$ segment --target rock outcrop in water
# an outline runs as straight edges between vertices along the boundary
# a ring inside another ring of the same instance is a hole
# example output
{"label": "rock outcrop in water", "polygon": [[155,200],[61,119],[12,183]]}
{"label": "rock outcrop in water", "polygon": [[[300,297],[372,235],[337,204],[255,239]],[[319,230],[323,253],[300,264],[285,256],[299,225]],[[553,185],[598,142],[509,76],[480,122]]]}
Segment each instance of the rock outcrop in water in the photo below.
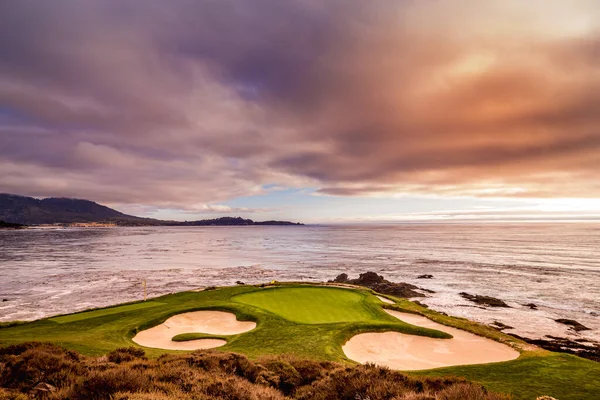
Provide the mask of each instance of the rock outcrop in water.
{"label": "rock outcrop in water", "polygon": [[493,297],[480,295],[473,295],[465,292],[461,292],[460,295],[464,298],[473,302],[484,306],[495,307],[501,307],[510,308],[510,306],[503,301],[499,299]]}
{"label": "rock outcrop in water", "polygon": [[334,280],[329,282],[352,284],[366,287],[380,293],[404,298],[421,297],[425,297],[425,295],[416,290],[425,290],[408,283],[400,283],[390,282],[374,272],[367,272],[359,275],[359,279],[349,279],[347,274],[339,274]]}
{"label": "rock outcrop in water", "polygon": [[514,329],[514,327],[510,326],[498,321],[495,321],[489,325],[498,330],[500,331],[508,329]]}
{"label": "rock outcrop in water", "polygon": [[570,328],[576,332],[589,330],[591,329],[578,322],[574,320],[568,319],[556,319],[555,322],[570,326]]}
{"label": "rock outcrop in water", "polygon": [[419,279],[433,279],[433,275],[427,274],[422,274],[424,275],[420,275],[416,278]]}

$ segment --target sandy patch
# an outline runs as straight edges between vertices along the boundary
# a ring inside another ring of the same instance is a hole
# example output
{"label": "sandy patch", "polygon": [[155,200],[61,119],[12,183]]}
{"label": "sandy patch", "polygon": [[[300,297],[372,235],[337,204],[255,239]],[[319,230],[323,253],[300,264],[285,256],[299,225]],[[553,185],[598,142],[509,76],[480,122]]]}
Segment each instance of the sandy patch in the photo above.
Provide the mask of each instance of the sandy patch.
{"label": "sandy patch", "polygon": [[417,315],[390,310],[384,310],[389,314],[401,320],[410,324],[442,331],[453,335],[453,339],[438,339],[392,332],[359,334],[350,339],[342,348],[348,358],[361,363],[368,362],[398,370],[419,370],[458,365],[480,364],[513,360],[519,357],[519,352],[507,345],[458,329],[439,324],[421,316]]}
{"label": "sandy patch", "polygon": [[166,320],[164,323],[140,332],[131,340],[138,344],[147,347],[175,350],[193,350],[213,348],[225,345],[227,341],[219,339],[203,339],[181,342],[175,342],[171,340],[174,336],[185,333],[202,333],[220,335],[231,335],[243,333],[251,330],[256,327],[256,323],[251,321],[238,321],[235,315],[231,313],[218,311],[196,311],[177,315]]}
{"label": "sandy patch", "polygon": [[376,297],[383,302],[389,304],[396,304],[393,301],[386,298],[382,296],[377,295]]}

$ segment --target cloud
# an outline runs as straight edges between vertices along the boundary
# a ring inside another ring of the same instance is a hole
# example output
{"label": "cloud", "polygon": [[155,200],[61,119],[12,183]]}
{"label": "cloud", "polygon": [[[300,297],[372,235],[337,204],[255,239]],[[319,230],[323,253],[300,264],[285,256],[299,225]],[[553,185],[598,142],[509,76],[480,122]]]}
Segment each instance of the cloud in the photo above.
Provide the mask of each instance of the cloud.
{"label": "cloud", "polygon": [[185,209],[195,204],[214,205],[235,197],[269,192],[264,187],[315,187],[320,195],[351,196],[383,196],[424,193],[446,196],[600,197],[597,173],[600,167],[600,9],[594,1],[469,2],[359,1],[268,0],[180,1],[58,1],[33,7],[28,1],[6,0],[0,7],[0,191],[40,196],[77,196],[115,204],[142,204]]}

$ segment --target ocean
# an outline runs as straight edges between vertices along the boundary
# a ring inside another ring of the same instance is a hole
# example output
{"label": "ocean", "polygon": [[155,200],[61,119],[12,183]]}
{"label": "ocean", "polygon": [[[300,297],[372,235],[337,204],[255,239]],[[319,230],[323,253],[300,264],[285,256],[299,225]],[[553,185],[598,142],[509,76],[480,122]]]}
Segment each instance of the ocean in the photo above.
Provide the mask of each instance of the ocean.
{"label": "ocean", "polygon": [[[27,320],[143,299],[142,281],[146,279],[149,297],[213,285],[232,285],[239,281],[257,283],[272,281],[326,281],[346,272],[352,278],[365,271],[377,272],[389,280],[407,282],[435,292],[419,300],[435,310],[489,324],[497,321],[515,328],[504,331],[534,338],[550,335],[600,340],[600,223],[421,223],[407,224],[302,226],[180,227],[145,227],[2,230],[0,236],[0,321]],[[492,296],[506,301],[512,308],[485,308],[462,298],[460,292]],[[592,329],[577,334],[555,321],[558,317],[573,319]],[[432,274],[434,279],[417,279],[422,274]],[[537,304],[537,311],[527,307],[528,302]]]}

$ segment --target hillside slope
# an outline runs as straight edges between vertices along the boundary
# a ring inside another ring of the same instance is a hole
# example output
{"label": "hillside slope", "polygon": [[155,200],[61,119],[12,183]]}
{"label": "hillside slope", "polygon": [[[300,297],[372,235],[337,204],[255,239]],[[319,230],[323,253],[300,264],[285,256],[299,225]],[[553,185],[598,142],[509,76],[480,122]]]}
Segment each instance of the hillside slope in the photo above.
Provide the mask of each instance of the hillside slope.
{"label": "hillside slope", "polygon": [[12,194],[0,194],[0,220],[9,223],[28,225],[86,223],[96,222],[101,223],[112,223],[123,226],[214,226],[261,225],[300,225],[285,221],[272,221],[256,222],[252,220],[238,217],[224,217],[213,219],[180,222],[176,221],[167,221],[149,218],[143,218],[122,213],[118,211],[89,200],[66,198],[50,198],[40,199]]}
{"label": "hillside slope", "polygon": [[0,194],[0,219],[10,223],[16,223],[29,225],[42,224],[83,222],[123,222],[127,221],[132,222],[141,222],[146,219],[125,214],[88,200],[61,198],[55,198],[37,199],[30,197],[8,194]]}

